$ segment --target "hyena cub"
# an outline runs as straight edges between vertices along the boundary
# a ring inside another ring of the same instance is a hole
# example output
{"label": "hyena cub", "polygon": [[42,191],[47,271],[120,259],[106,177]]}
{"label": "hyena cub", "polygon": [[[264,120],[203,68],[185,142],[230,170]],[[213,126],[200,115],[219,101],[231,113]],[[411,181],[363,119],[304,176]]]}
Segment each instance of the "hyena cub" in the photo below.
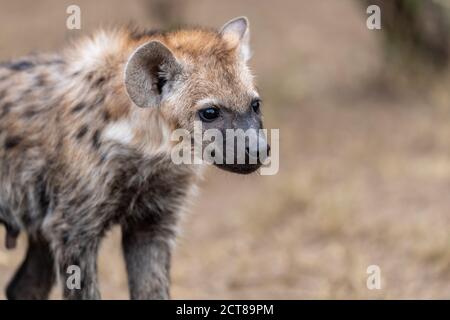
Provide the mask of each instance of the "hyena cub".
{"label": "hyena cub", "polygon": [[[20,230],[27,231],[29,244],[26,257],[5,291],[9,299],[46,299],[59,273],[66,299],[97,299],[101,297],[98,289],[96,259],[100,242],[106,231],[114,224],[121,225],[123,250],[127,268],[131,299],[169,299],[169,273],[171,250],[179,214],[183,209],[200,173],[199,165],[174,164],[170,156],[175,144],[169,136],[174,129],[194,130],[194,123],[203,122],[203,129],[262,129],[259,97],[246,63],[249,58],[249,31],[247,18],[241,17],[228,22],[220,31],[194,28],[167,32],[139,32],[123,29],[112,32],[102,32],[71,47],[60,55],[28,57],[0,65],[0,220],[6,227],[6,247],[13,248]],[[67,289],[67,267],[77,264],[81,271],[81,289]],[[220,164],[221,168],[240,173],[250,173],[259,168],[261,160],[254,164],[247,161],[242,164]],[[258,137],[257,143],[246,143],[246,152],[269,148],[263,137]]]}

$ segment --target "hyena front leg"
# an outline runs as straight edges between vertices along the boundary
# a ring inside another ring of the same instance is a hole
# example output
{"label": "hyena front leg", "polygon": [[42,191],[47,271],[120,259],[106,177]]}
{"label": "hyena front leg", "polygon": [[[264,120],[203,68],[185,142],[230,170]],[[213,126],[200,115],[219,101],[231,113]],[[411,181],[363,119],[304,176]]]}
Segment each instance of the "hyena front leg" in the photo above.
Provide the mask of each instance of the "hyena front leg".
{"label": "hyena front leg", "polygon": [[[88,240],[79,238],[79,240],[70,243],[66,243],[61,249],[58,260],[63,288],[63,295],[64,299],[73,300],[97,300],[101,298],[98,287],[97,272],[97,259],[99,243],[99,240],[95,239]],[[75,266],[75,271],[69,272],[71,266]]]}
{"label": "hyena front leg", "polygon": [[170,270],[171,248],[170,243],[173,239],[174,235],[170,228],[160,228],[148,223],[141,222],[122,227],[122,242],[128,275],[128,280],[131,299],[154,299],[161,300],[170,298],[169,288],[170,284]]}
{"label": "hyena front leg", "polygon": [[11,300],[22,299],[26,300],[37,299],[47,299],[51,289],[55,281],[55,268],[53,256],[47,241],[40,236],[30,237],[28,241],[29,243],[25,259],[12,279],[7,287],[6,294],[7,298]]}

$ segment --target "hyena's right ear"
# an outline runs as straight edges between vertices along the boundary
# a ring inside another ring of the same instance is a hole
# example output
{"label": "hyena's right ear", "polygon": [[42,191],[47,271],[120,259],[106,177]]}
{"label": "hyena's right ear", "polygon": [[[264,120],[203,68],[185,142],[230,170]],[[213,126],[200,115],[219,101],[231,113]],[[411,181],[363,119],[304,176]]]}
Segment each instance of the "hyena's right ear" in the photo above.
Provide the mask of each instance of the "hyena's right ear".
{"label": "hyena's right ear", "polygon": [[166,83],[174,78],[176,74],[180,72],[181,68],[173,54],[165,45],[158,41],[151,41],[137,48],[129,59],[125,69],[125,86],[128,94],[132,101],[138,106],[144,108],[152,106],[159,106],[164,92],[166,88]]}
{"label": "hyena's right ear", "polygon": [[248,18],[243,16],[233,19],[228,22],[222,27],[220,31],[220,35],[224,38],[233,46],[238,46],[240,54],[244,61],[248,61],[250,59],[251,53],[249,41],[250,37],[249,23]]}

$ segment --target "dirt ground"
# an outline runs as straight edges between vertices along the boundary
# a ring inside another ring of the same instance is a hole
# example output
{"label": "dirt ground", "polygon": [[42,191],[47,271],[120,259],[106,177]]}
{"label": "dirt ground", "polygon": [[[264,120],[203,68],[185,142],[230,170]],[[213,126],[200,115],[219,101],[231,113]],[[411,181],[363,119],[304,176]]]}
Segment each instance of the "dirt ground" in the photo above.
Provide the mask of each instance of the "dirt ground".
{"label": "dirt ground", "polygon": [[[384,59],[380,31],[369,31],[365,24],[365,9],[354,0],[293,1],[192,1],[185,2],[181,11],[184,22],[218,27],[234,16],[247,15],[251,21],[254,55],[252,63],[263,98],[267,128],[280,128],[280,172],[273,176],[237,176],[210,168],[201,186],[201,191],[184,220],[173,262],[172,277],[172,296],[177,299],[367,299],[450,298],[450,96],[448,72],[423,80],[404,82],[400,76],[390,75]],[[77,1],[82,10],[82,31],[65,30],[66,7],[71,1],[0,1],[0,58],[4,59],[35,51],[53,50],[62,47],[65,42],[102,26],[133,21],[143,26],[157,26],[159,22],[141,1]],[[101,292],[105,299],[128,299],[125,273],[120,250],[120,230],[114,229],[103,243],[99,264]],[[0,287],[4,288],[23,256],[27,240],[22,236],[17,250],[10,252],[0,248]],[[366,284],[368,265],[379,265],[381,272],[381,290],[368,290]],[[59,298],[59,290],[55,290],[53,298]],[[1,228],[0,240],[5,236]]]}

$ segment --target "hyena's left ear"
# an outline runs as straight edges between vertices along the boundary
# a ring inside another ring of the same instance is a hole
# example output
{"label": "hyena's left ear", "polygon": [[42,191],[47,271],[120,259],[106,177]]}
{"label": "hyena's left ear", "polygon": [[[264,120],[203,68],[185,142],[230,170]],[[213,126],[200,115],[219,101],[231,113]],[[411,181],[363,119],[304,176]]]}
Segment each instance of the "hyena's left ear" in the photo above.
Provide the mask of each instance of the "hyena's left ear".
{"label": "hyena's left ear", "polygon": [[144,108],[153,106],[157,107],[160,103],[168,82],[171,80],[180,72],[181,68],[173,54],[165,45],[158,41],[150,41],[136,49],[129,59],[125,69],[125,86],[128,94],[132,101],[138,106]]}
{"label": "hyena's left ear", "polygon": [[233,46],[237,46],[241,57],[245,61],[249,60],[251,56],[250,45],[250,37],[249,22],[247,17],[238,17],[228,22],[221,28],[220,35]]}

